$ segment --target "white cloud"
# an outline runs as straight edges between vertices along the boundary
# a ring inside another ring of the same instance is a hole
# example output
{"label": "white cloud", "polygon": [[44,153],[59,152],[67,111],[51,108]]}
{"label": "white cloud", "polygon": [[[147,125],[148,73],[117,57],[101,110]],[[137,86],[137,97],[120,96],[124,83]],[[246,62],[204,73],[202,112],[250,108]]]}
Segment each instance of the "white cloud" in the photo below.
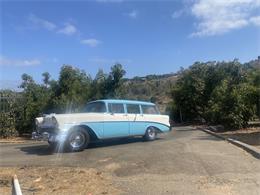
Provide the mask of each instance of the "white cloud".
{"label": "white cloud", "polygon": [[65,34],[66,35],[70,35],[74,34],[78,31],[77,28],[73,25],[69,23],[65,23],[64,27],[57,31],[59,33]]}
{"label": "white cloud", "polygon": [[101,41],[93,38],[89,39],[85,39],[80,41],[82,42],[80,43],[85,44],[91,47],[95,47],[102,43]]}
{"label": "white cloud", "polygon": [[36,26],[39,27],[46,29],[50,31],[55,30],[57,26],[53,23],[49,21],[38,17],[33,14],[30,14],[28,18],[31,23]]}
{"label": "white cloud", "polygon": [[197,30],[190,36],[209,36],[222,34],[236,29],[242,28],[249,25],[259,25],[260,9],[260,0],[196,0],[191,9],[192,14],[198,19],[196,26]]}
{"label": "white cloud", "polygon": [[27,66],[33,66],[40,65],[41,63],[41,61],[37,59],[13,59],[7,58],[3,56],[0,56],[0,66],[18,66],[22,67]]}
{"label": "white cloud", "polygon": [[63,27],[60,27],[54,23],[45,19],[40,18],[37,16],[33,14],[30,14],[28,18],[30,25],[33,25],[34,27],[43,28],[47,30],[52,31],[63,34],[68,35],[72,35],[78,32],[78,30],[75,26],[70,23],[69,22],[65,23]]}
{"label": "white cloud", "polygon": [[132,12],[126,13],[127,16],[133,19],[136,19],[138,15],[138,12],[135,10],[130,11]]}
{"label": "white cloud", "polygon": [[251,17],[250,20],[251,23],[257,26],[260,26],[260,16],[254,16],[256,17]]}

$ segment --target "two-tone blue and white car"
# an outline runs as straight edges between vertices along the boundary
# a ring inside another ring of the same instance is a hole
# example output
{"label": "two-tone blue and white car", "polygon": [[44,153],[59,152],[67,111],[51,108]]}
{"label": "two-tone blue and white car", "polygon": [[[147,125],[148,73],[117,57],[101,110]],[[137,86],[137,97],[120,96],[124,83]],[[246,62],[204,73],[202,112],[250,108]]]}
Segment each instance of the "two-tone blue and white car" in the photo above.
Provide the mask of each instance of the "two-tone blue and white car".
{"label": "two-tone blue and white car", "polygon": [[156,139],[157,133],[166,132],[170,130],[169,117],[168,115],[162,115],[157,108],[156,105],[150,102],[126,100],[105,99],[107,100],[100,100],[89,102],[86,106],[84,112],[80,113],[60,114],[50,114],[43,117],[39,117],[35,119],[36,130],[32,135],[33,139],[47,140],[52,147],[58,144],[64,146],[71,151],[77,151],[84,150],[90,142],[103,139],[127,137],[132,136],[143,136],[145,140],[151,141]]}

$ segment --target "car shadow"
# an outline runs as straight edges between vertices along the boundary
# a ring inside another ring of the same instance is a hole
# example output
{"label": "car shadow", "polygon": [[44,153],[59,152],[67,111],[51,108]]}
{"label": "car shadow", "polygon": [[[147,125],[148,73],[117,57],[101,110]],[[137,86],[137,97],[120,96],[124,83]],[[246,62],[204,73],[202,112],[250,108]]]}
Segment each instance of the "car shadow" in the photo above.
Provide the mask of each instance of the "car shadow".
{"label": "car shadow", "polygon": [[[95,142],[89,144],[88,148],[91,149],[103,147],[107,147],[119,145],[131,144],[139,142],[148,142],[146,141],[141,137],[132,137],[130,138],[113,139],[104,140]],[[157,137],[155,141],[164,139],[165,138]]]}
{"label": "car shadow", "polygon": [[[43,145],[39,145],[21,146],[17,148],[21,150],[21,151],[29,155],[40,155],[38,156],[47,155],[51,155],[59,153],[73,153],[73,152],[62,149],[64,147],[58,146],[56,148],[52,148],[48,146],[50,145],[45,145],[41,144]],[[119,145],[133,144],[139,142],[147,142],[141,137],[131,137],[131,138],[111,139],[93,142],[89,144],[88,148],[86,148],[86,150],[91,149],[106,147],[109,147]],[[163,140],[165,138],[162,138],[158,137],[155,141],[159,140]]]}
{"label": "car shadow", "polygon": [[23,152],[29,155],[52,155],[54,152],[52,148],[51,148],[47,145],[32,145],[28,146],[22,146],[17,148],[19,149]]}

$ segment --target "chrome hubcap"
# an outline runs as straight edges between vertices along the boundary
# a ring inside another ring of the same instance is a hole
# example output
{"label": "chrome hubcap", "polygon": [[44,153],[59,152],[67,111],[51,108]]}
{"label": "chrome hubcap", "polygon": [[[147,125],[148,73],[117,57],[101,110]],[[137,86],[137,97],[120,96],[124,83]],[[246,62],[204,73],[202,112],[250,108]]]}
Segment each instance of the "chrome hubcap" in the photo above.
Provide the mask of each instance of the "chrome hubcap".
{"label": "chrome hubcap", "polygon": [[148,131],[149,138],[150,137],[154,137],[155,135],[155,131],[153,129],[149,128]]}
{"label": "chrome hubcap", "polygon": [[69,142],[72,148],[78,148],[84,145],[85,141],[85,137],[83,133],[79,132],[74,132],[76,133],[72,133],[70,136]]}

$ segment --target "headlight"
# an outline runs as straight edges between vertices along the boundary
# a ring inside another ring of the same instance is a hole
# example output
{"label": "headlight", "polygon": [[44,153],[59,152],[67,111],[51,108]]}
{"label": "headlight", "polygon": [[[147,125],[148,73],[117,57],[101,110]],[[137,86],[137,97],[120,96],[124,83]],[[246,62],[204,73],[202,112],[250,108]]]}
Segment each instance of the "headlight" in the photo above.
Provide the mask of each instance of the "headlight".
{"label": "headlight", "polygon": [[58,126],[58,123],[55,117],[52,117],[51,120],[52,124],[56,127]]}
{"label": "headlight", "polygon": [[38,132],[39,128],[39,122],[36,118],[35,120],[35,131]]}
{"label": "headlight", "polygon": [[43,118],[39,117],[35,119],[35,130],[38,132],[40,126],[42,121],[43,121]]}
{"label": "headlight", "polygon": [[36,127],[39,126],[39,122],[36,118],[35,120],[35,125]]}

